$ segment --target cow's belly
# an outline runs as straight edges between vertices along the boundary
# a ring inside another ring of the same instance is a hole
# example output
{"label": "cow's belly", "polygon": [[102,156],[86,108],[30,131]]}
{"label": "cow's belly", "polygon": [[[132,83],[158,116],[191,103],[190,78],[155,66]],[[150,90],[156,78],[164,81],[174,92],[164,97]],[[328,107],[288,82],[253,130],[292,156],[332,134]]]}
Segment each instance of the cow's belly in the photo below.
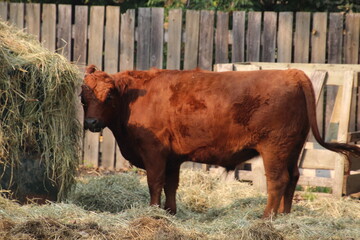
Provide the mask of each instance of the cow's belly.
{"label": "cow's belly", "polygon": [[201,148],[188,155],[188,160],[194,162],[209,164],[214,165],[221,166],[229,170],[234,170],[237,165],[254,157],[260,155],[257,151],[253,149],[243,149],[237,152],[233,152],[223,151],[219,149],[209,147]]}

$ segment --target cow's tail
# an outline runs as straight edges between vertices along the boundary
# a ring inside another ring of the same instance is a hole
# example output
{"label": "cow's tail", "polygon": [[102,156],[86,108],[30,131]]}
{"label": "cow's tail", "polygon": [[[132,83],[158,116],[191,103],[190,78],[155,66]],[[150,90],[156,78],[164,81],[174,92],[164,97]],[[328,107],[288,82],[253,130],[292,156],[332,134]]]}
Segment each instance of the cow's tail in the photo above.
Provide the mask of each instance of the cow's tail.
{"label": "cow's tail", "polygon": [[325,148],[332,151],[345,155],[349,161],[349,155],[353,154],[360,157],[360,148],[355,145],[352,145],[344,143],[339,143],[333,142],[329,143],[324,141],[319,132],[318,125],[317,127],[316,110],[315,93],[311,82],[309,78],[302,71],[301,75],[301,79],[303,91],[306,99],[306,103],[307,111],[309,122],[313,135],[319,144]]}

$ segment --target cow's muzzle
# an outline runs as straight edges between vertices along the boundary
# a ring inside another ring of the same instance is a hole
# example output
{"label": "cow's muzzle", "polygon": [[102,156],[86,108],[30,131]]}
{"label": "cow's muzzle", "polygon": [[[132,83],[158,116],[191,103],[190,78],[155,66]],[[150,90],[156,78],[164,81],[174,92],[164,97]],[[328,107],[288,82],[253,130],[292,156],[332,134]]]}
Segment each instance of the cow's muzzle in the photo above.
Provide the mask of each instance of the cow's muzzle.
{"label": "cow's muzzle", "polygon": [[100,132],[104,127],[105,129],[105,125],[104,123],[100,121],[95,118],[86,118],[84,121],[84,129],[86,130],[90,130],[92,132]]}

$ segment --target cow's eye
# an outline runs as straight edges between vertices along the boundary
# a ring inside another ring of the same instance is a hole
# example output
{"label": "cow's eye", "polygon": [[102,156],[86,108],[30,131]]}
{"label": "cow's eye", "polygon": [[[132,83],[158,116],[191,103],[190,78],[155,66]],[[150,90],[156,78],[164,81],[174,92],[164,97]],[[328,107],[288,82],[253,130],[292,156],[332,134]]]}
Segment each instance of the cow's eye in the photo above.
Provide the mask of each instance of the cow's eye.
{"label": "cow's eye", "polygon": [[86,102],[84,97],[81,93],[80,97],[81,99],[81,104],[84,106],[86,106]]}
{"label": "cow's eye", "polygon": [[108,102],[112,100],[113,98],[112,94],[109,92],[107,95],[105,102]]}

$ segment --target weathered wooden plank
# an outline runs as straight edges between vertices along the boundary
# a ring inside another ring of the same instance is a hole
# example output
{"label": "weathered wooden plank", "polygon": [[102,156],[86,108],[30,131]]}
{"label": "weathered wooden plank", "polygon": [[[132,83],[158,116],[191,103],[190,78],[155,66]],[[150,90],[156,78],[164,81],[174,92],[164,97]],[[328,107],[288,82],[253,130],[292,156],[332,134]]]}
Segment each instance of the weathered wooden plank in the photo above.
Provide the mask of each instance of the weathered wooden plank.
{"label": "weathered wooden plank", "polygon": [[[92,6],[90,9],[90,17],[89,36],[89,40],[88,44],[89,48],[88,55],[88,64],[93,64],[102,69],[103,40],[104,20],[104,7],[100,6]],[[99,141],[100,133],[93,133],[89,131],[86,131],[84,141],[84,164],[89,165],[94,167],[98,167],[99,163]]]}
{"label": "weathered wooden plank", "polygon": [[232,33],[233,37],[232,46],[232,62],[244,62],[245,60],[245,21],[246,15],[244,11],[234,11],[233,14],[233,24]]}
{"label": "weathered wooden plank", "polygon": [[104,70],[110,73],[114,73],[118,71],[119,49],[120,24],[120,8],[116,6],[106,6],[106,12],[105,35],[105,51],[104,53],[106,57],[104,59]]}
{"label": "weathered wooden plank", "polygon": [[218,11],[217,14],[216,30],[215,43],[215,63],[225,63],[229,62],[228,53],[228,49],[229,43],[228,39],[229,31],[228,27],[229,25],[229,14],[225,12]]}
{"label": "weathered wooden plank", "polygon": [[299,167],[301,168],[310,169],[326,169],[330,170],[334,169],[335,162],[338,156],[338,154],[328,150],[318,149],[306,149],[302,155],[301,158],[301,163]]}
{"label": "weathered wooden plank", "polygon": [[279,24],[277,42],[277,62],[291,62],[292,60],[292,46],[293,24],[293,13],[291,12],[280,12],[279,15]]}
{"label": "weathered wooden plank", "polygon": [[344,52],[344,60],[346,64],[355,64],[359,63],[359,55],[360,29],[360,13],[350,13],[346,15],[345,26]]}
{"label": "weathered wooden plank", "polygon": [[[88,6],[75,6],[75,15],[74,34],[73,39],[74,37],[73,52],[73,61],[75,62],[83,73],[85,68],[86,62],[87,37],[88,17]],[[79,100],[76,107],[77,111],[77,116],[76,116],[79,121],[82,126],[84,119],[84,114],[82,105]],[[83,164],[83,147],[84,140],[82,135],[80,144],[81,148],[79,156],[80,156]],[[80,95],[81,88],[77,89]],[[55,45],[55,39],[54,42]]]}
{"label": "weathered wooden plank", "polygon": [[137,34],[138,38],[137,39],[136,62],[136,69],[141,70],[148,70],[150,67],[150,55],[151,33],[151,9],[149,8],[139,8],[138,11],[138,21]]}
{"label": "weathered wooden plank", "polygon": [[360,174],[354,174],[347,177],[345,193],[347,195],[354,193],[356,193],[360,192]]}
{"label": "weathered wooden plank", "polygon": [[260,50],[261,30],[261,23],[262,13],[260,12],[249,12],[248,15],[248,20],[247,41],[247,61],[259,61],[260,59]]}
{"label": "weathered wooden plank", "polygon": [[73,61],[76,62],[79,67],[82,68],[86,65],[87,51],[86,52],[88,29],[88,7],[86,6],[75,6],[75,17],[74,32],[73,57]]}
{"label": "weathered wooden plank", "polygon": [[56,5],[54,4],[43,4],[42,9],[43,7],[42,14],[42,24],[41,37],[42,45],[49,50],[54,52],[56,48]]}
{"label": "weathered wooden plank", "polygon": [[167,61],[166,65],[167,69],[180,69],[181,46],[182,22],[182,10],[180,9],[174,9],[169,11],[169,15],[168,20],[169,23],[168,28],[168,32],[167,53]]}
{"label": "weathered wooden plank", "polygon": [[38,40],[40,40],[40,4],[36,3],[29,3],[27,4],[26,5],[26,9],[25,22],[26,32],[31,34],[37,37]]}
{"label": "weathered wooden plank", "polygon": [[273,12],[264,12],[263,28],[262,41],[262,54],[261,61],[268,62],[275,62],[276,39],[277,19],[277,13]]}
{"label": "weathered wooden plank", "polygon": [[313,22],[311,40],[311,63],[325,63],[326,57],[326,46],[327,24],[327,13],[323,12],[318,12],[313,14]]}
{"label": "weathered wooden plank", "polygon": [[57,51],[63,55],[69,60],[71,60],[71,44],[72,35],[71,37],[72,29],[71,31],[72,27],[71,21],[72,13],[71,5],[65,5],[62,4],[58,5],[58,16],[57,37]]}
{"label": "weathered wooden plank", "polygon": [[214,28],[214,11],[201,11],[200,14],[200,27],[201,25],[199,36],[199,67],[202,69],[208,70],[212,70],[213,60],[213,50]]}
{"label": "weathered wooden plank", "polygon": [[24,8],[24,3],[11,3],[10,6],[9,18],[9,22],[14,25],[21,29],[24,28],[24,12],[25,6]]}
{"label": "weathered wooden plank", "polygon": [[120,56],[119,67],[120,71],[128,70],[132,70],[134,67],[134,58],[135,36],[135,9],[131,9],[126,11],[126,13],[122,14],[121,17],[120,43]]}
{"label": "weathered wooden plank", "polygon": [[[340,142],[345,143],[347,139],[348,129],[350,117],[351,104],[352,92],[355,72],[351,71],[346,71],[344,75],[343,93],[342,94],[340,116],[338,135],[337,141]],[[333,195],[336,196],[341,197],[342,193],[345,191],[344,184],[346,184],[346,178],[343,172],[347,172],[350,168],[347,161],[346,161],[345,157],[339,154],[335,162],[335,173],[334,180]]]}
{"label": "weathered wooden plank", "polygon": [[[104,59],[104,70],[109,73],[113,73],[118,72],[119,46],[120,17],[120,8],[116,6],[107,6],[106,9],[105,35],[105,49],[104,53],[106,57]],[[106,128],[102,131],[103,140],[101,146],[101,153],[102,151],[101,160],[101,166],[108,169],[113,169],[115,165],[115,152],[116,142],[114,137],[110,129]]]}
{"label": "weathered wooden plank", "polygon": [[[128,70],[132,70],[134,67],[134,58],[135,36],[135,9],[129,9],[125,13],[121,15],[121,19],[120,42],[120,56],[119,67],[120,71]],[[116,151],[115,155],[116,160],[115,164],[115,168],[119,170],[120,169],[128,168],[130,164],[122,155],[117,144],[116,146]]]}
{"label": "weathered wooden plank", "polygon": [[329,16],[329,20],[328,41],[328,46],[327,50],[328,54],[327,60],[328,58],[328,63],[342,63],[343,44],[343,14],[341,13],[330,13]]}
{"label": "weathered wooden plank", "polygon": [[7,21],[8,17],[8,3],[4,1],[5,2],[0,2],[0,17],[3,21]]}
{"label": "weathered wooden plank", "polygon": [[303,63],[308,63],[309,61],[310,38],[310,24],[311,14],[308,12],[297,12],[296,15],[296,25],[294,39],[294,62]]}
{"label": "weathered wooden plank", "polygon": [[187,10],[186,13],[185,40],[184,66],[183,68],[186,69],[192,69],[197,67],[198,54],[199,34],[199,27],[200,15],[199,11],[191,10]]}
{"label": "weathered wooden plank", "polygon": [[164,34],[164,9],[162,8],[152,8],[151,11],[151,27],[150,60],[150,67],[155,67],[161,69],[163,68],[163,56]]}
{"label": "weathered wooden plank", "polygon": [[[330,13],[329,16],[328,40],[327,54],[328,52],[327,61],[329,63],[342,63],[343,43],[343,13]],[[328,85],[326,88],[326,100],[325,120],[325,129],[329,129],[331,115],[335,102],[337,91],[337,86]]]}
{"label": "weathered wooden plank", "polygon": [[303,186],[311,186],[328,187],[332,187],[334,182],[335,181],[331,178],[316,177],[300,176],[299,180],[297,184]]}

